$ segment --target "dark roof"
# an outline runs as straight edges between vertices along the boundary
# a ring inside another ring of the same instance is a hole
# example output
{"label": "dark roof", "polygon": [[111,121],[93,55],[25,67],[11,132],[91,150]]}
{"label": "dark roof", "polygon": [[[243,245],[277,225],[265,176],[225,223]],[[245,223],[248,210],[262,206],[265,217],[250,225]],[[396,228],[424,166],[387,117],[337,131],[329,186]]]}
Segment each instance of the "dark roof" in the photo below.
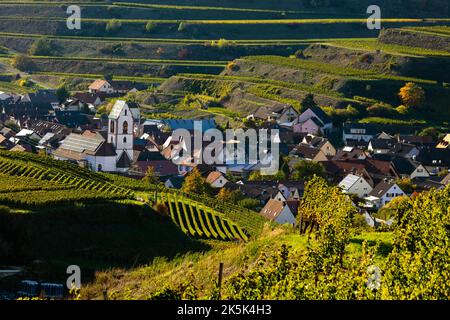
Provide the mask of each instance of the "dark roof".
{"label": "dark roof", "polygon": [[366,131],[365,135],[369,135],[374,136],[380,133],[384,132],[388,134],[401,134],[406,135],[414,133],[414,132],[423,129],[419,126],[413,126],[382,124],[370,123],[366,123],[346,122],[343,126],[344,134],[353,134],[349,131],[352,129],[365,129]]}
{"label": "dark roof", "polygon": [[418,161],[425,165],[430,166],[446,167],[450,167],[450,149],[444,149],[432,148],[430,149],[422,149],[417,157],[417,161]]}
{"label": "dark roof", "polygon": [[388,150],[393,149],[397,141],[394,139],[371,139],[369,143],[369,145],[371,145],[373,149],[377,149]]}
{"label": "dark roof", "polygon": [[160,152],[150,151],[148,149],[144,149],[140,154],[137,160],[138,161],[148,161],[146,162],[153,161],[157,161],[166,160],[162,154]]}
{"label": "dark roof", "polygon": [[372,196],[380,198],[381,197],[395,184],[394,182],[386,181],[382,181],[377,185],[376,185],[374,189],[369,193],[369,196]]}
{"label": "dark roof", "polygon": [[170,177],[165,181],[170,180],[175,189],[181,189],[182,186],[184,181],[184,177],[180,176],[174,176]]}
{"label": "dark roof", "polygon": [[119,168],[129,168],[131,165],[131,161],[126,151],[123,151],[122,154],[117,162],[116,166]]}
{"label": "dark roof", "polygon": [[314,159],[321,150],[304,144],[300,144],[294,148],[290,153],[291,155],[295,155],[306,159]]}
{"label": "dark roof", "polygon": [[360,140],[348,139],[346,141],[346,146],[353,147],[361,148],[363,149],[367,149],[369,142],[368,142],[364,140]]}
{"label": "dark roof", "polygon": [[104,96],[98,93],[76,93],[74,96],[74,98],[78,99],[80,101],[85,103],[92,104],[98,99],[96,98],[100,98],[100,101],[104,101]]}
{"label": "dark roof", "polygon": [[59,102],[59,100],[55,93],[51,91],[47,90],[38,90],[37,92],[33,93],[27,93],[25,96],[29,99],[31,103],[35,104],[36,103],[47,103],[47,104],[51,103],[55,103]]}
{"label": "dark roof", "polygon": [[28,129],[30,129],[34,131],[41,136],[43,136],[47,133],[52,132],[50,133],[61,134],[69,134],[71,130],[65,126],[61,124],[55,122],[51,122],[43,120],[38,120],[36,121],[30,121],[27,123]]}
{"label": "dark roof", "polygon": [[105,157],[108,156],[116,156],[116,152],[115,152],[112,144],[110,143],[103,143],[97,151],[96,150],[95,156],[101,156]]}
{"label": "dark roof", "polygon": [[332,122],[332,119],[319,107],[314,106],[309,108],[313,111],[316,116],[324,123],[322,124],[327,124]]}
{"label": "dark roof", "polygon": [[75,127],[86,125],[90,123],[88,115],[78,111],[56,111],[55,115],[55,119],[57,122],[70,128],[77,128]]}
{"label": "dark roof", "polygon": [[392,162],[393,166],[397,173],[405,175],[409,175],[412,174],[417,167],[417,164],[412,161],[412,160],[404,158],[396,158],[392,160]]}
{"label": "dark roof", "polygon": [[337,151],[335,157],[334,155],[333,160],[345,161],[346,160],[358,160],[360,156],[366,156],[367,158],[365,151],[359,148],[352,148],[351,151],[348,151],[344,149],[341,149]]}
{"label": "dark roof", "polygon": [[445,185],[444,184],[434,180],[430,178],[423,178],[417,177],[411,180],[412,184],[416,186],[418,188],[415,190],[424,191],[429,191],[432,189],[441,189],[445,187]]}
{"label": "dark roof", "polygon": [[399,141],[416,145],[429,145],[434,144],[434,142],[433,137],[429,136],[424,136],[406,135],[400,135],[399,137]]}

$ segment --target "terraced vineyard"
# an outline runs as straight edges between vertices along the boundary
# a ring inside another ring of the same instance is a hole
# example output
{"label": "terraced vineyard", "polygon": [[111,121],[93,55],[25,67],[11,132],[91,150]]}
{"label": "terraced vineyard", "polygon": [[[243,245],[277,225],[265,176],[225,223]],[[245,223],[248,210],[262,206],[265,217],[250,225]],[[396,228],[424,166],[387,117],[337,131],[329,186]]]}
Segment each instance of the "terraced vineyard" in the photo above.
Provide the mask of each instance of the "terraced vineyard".
{"label": "terraced vineyard", "polygon": [[181,229],[184,233],[197,238],[215,239],[224,241],[231,240],[235,240],[248,241],[249,237],[238,225],[227,218],[226,215],[218,213],[214,209],[207,207],[203,204],[175,194],[167,193],[160,196],[158,201],[162,202],[168,207],[171,218]]}
{"label": "terraced vineyard", "polygon": [[[154,203],[154,186],[149,185],[142,181],[106,173],[94,173],[86,169],[61,161],[54,160],[45,156],[14,152],[0,151],[0,204],[33,210],[50,206],[69,206],[78,203],[93,203],[124,200],[131,201],[141,198],[150,198]],[[184,194],[178,191],[162,188],[158,193],[158,202],[165,204],[174,223],[188,236],[204,239],[212,239],[224,241],[248,241],[250,237],[258,237],[266,220],[254,212],[231,205],[224,205],[211,198]]]}
{"label": "terraced vineyard", "polygon": [[55,160],[44,158],[40,159],[36,156],[26,154],[0,151],[0,202],[7,205],[32,207],[39,206],[71,204],[75,202],[83,202],[104,201],[124,199],[133,199],[134,195],[132,191],[113,184],[100,176],[92,175],[81,168],[61,162],[56,165],[52,164]]}

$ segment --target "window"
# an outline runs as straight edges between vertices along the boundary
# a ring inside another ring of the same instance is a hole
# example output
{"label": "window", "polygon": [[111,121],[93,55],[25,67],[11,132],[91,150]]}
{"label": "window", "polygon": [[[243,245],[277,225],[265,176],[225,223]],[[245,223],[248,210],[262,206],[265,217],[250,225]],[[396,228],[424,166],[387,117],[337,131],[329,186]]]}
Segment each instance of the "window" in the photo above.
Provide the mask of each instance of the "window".
{"label": "window", "polygon": [[116,121],[112,120],[110,122],[110,132],[113,133],[115,132],[115,122]]}
{"label": "window", "polygon": [[123,143],[126,143],[127,141],[126,137],[123,138]]}
{"label": "window", "polygon": [[111,137],[110,141],[111,139],[111,143],[113,143],[113,137]]}
{"label": "window", "polygon": [[102,171],[102,165],[100,164],[98,164],[98,171]]}
{"label": "window", "polygon": [[127,109],[125,109],[125,116],[127,116]]}
{"label": "window", "polygon": [[123,126],[123,134],[128,134],[128,125],[127,121],[124,121]]}

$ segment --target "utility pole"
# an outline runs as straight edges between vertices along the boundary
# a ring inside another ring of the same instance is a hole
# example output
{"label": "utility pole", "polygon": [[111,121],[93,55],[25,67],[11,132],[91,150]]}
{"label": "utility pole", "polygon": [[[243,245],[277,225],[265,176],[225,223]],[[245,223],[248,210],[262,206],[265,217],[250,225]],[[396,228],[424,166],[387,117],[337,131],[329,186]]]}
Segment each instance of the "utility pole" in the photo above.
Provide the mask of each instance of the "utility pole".
{"label": "utility pole", "polygon": [[223,262],[220,262],[219,266],[218,283],[218,295],[219,301],[221,298],[221,291],[223,275],[223,269],[224,265]]}

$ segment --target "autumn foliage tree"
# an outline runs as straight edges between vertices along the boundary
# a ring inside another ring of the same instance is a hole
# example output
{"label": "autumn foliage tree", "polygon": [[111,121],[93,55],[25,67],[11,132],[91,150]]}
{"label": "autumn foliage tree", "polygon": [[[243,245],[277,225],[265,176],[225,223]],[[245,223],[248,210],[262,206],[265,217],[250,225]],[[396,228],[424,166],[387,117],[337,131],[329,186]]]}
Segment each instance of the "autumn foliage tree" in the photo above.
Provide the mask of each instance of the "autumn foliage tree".
{"label": "autumn foliage tree", "polygon": [[419,108],[424,104],[425,100],[425,92],[423,88],[416,84],[411,82],[410,82],[400,89],[399,96],[405,106],[412,108]]}
{"label": "autumn foliage tree", "polygon": [[216,199],[222,202],[227,202],[231,203],[236,204],[243,198],[242,193],[238,190],[232,190],[225,188],[221,188],[219,192],[216,197]]}
{"label": "autumn foliage tree", "polygon": [[200,171],[196,168],[194,168],[186,177],[183,183],[182,188],[181,190],[186,193],[193,193],[202,195],[206,195],[210,193],[210,187],[205,178],[201,175]]}

